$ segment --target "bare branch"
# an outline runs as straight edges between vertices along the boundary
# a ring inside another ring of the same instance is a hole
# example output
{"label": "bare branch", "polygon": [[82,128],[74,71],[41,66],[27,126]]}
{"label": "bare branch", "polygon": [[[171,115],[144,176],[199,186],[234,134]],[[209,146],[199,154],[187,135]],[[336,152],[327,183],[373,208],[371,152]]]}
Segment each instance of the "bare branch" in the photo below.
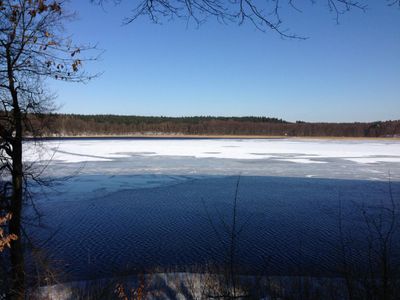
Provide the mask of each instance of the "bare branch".
{"label": "bare branch", "polygon": [[[271,30],[284,38],[305,39],[305,37],[297,35],[282,27],[284,21],[282,16],[284,11],[293,10],[296,12],[302,12],[301,5],[294,0],[273,0],[269,1],[249,0],[232,0],[228,1],[218,0],[142,0],[135,3],[130,14],[125,17],[124,21],[125,25],[131,23],[142,16],[147,16],[152,22],[159,23],[164,19],[183,18],[188,22],[192,20],[195,24],[200,25],[209,18],[213,18],[222,23],[234,23],[241,25],[247,22],[251,24],[256,28],[261,31]],[[365,11],[367,7],[367,0],[325,0],[328,7],[338,24],[341,15],[353,9]],[[123,0],[91,0],[92,3],[102,5],[106,2],[112,2],[119,5]],[[400,5],[400,0],[387,0],[388,5]],[[324,1],[311,0],[311,3],[320,3],[324,4]]]}

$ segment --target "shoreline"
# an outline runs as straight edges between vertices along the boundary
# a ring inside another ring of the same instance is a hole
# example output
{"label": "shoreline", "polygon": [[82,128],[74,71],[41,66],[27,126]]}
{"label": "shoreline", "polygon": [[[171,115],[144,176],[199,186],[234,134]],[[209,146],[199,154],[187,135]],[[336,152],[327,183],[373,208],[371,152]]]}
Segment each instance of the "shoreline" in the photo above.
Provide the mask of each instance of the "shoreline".
{"label": "shoreline", "polygon": [[59,140],[66,139],[64,140],[95,139],[274,139],[279,140],[279,139],[302,140],[379,140],[396,141],[400,141],[400,137],[354,137],[332,136],[278,136],[256,135],[198,135],[176,134],[159,134],[161,135],[153,134],[133,134],[129,135],[84,135],[72,136],[68,135],[58,136],[44,136],[35,138],[31,136],[23,138],[26,140],[31,140],[35,139],[42,140]]}

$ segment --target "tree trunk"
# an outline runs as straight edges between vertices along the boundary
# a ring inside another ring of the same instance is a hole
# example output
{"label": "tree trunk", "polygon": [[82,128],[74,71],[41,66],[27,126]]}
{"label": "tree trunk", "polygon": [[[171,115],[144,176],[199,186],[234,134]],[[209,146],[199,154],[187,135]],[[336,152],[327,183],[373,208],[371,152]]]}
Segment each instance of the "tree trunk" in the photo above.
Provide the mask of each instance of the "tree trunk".
{"label": "tree trunk", "polygon": [[18,100],[18,96],[14,81],[14,77],[9,49],[7,49],[7,58],[8,72],[9,88],[13,104],[13,120],[15,132],[12,139],[12,183],[13,189],[10,208],[10,212],[12,217],[9,223],[9,233],[14,234],[19,238],[11,242],[10,252],[12,284],[11,289],[11,299],[25,299],[25,284],[24,261],[24,257],[22,244],[21,225],[21,220],[23,197],[23,175],[22,152],[22,116]]}
{"label": "tree trunk", "polygon": [[24,261],[21,230],[21,214],[22,210],[23,188],[22,165],[22,145],[21,141],[16,141],[14,144],[13,175],[12,173],[13,189],[10,211],[12,213],[12,217],[9,223],[9,230],[10,234],[14,234],[19,238],[11,242],[10,254],[12,278],[11,295],[11,299],[24,299],[25,295],[24,283],[25,279],[24,268]]}

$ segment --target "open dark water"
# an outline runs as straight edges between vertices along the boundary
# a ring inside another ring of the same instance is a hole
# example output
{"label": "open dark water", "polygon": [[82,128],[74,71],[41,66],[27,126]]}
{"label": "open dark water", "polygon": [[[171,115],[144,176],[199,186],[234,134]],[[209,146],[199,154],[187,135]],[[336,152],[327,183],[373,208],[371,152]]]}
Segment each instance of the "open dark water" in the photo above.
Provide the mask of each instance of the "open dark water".
{"label": "open dark water", "polygon": [[[128,181],[136,176],[117,176],[79,175],[60,184],[57,198],[51,197],[58,189],[49,192],[49,199],[39,199],[36,204],[43,215],[44,229],[31,229],[37,240],[44,240],[49,236],[54,236],[45,247],[58,267],[65,273],[68,280],[74,280],[105,277],[139,272],[145,270],[168,268],[196,271],[197,265],[214,264],[223,265],[229,256],[233,220],[234,202],[238,176],[177,176],[178,180],[170,180],[175,176],[163,174],[148,178],[146,188],[134,188],[122,185],[115,189],[102,190],[102,185],[115,180],[119,182]],[[380,205],[390,205],[389,183],[384,181],[354,180],[261,176],[241,176],[237,195],[236,220],[235,265],[243,272],[283,275],[298,274],[324,275],[328,276],[337,274],[340,263],[339,224],[342,219],[343,231],[342,236],[362,249],[366,247],[367,233],[362,208],[374,214],[381,212],[376,207]],[[398,204],[400,197],[400,182],[394,180],[391,184],[393,198]],[[93,183],[97,188],[88,194],[80,190],[80,185],[89,185]],[[360,262],[365,258],[361,252],[353,255],[352,260]],[[400,238],[398,234],[394,238],[394,247],[400,247]],[[159,185],[158,181],[169,183]]]}

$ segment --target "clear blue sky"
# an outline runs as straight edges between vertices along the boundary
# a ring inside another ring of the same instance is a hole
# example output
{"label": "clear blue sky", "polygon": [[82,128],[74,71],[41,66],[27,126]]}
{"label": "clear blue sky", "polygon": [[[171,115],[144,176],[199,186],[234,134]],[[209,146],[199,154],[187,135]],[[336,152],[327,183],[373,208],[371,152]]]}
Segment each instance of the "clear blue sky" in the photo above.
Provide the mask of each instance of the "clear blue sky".
{"label": "clear blue sky", "polygon": [[100,61],[86,67],[93,72],[104,72],[102,76],[86,84],[51,82],[50,86],[58,95],[57,103],[61,105],[60,112],[90,114],[116,114],[181,116],[204,115],[242,116],[249,115],[279,117],[291,121],[299,120],[312,121],[366,121],[400,119],[400,8],[386,7],[381,1],[372,1],[367,12],[354,11],[342,16],[338,26],[322,0],[319,5],[305,7],[303,13],[292,11],[286,12],[283,17],[284,25],[296,33],[307,36],[309,40],[284,40],[272,32],[262,33],[250,25],[222,25],[212,20],[197,28],[181,21],[171,22],[165,21],[163,25],[152,24],[145,17],[127,26],[121,26],[131,0],[118,7],[107,5],[103,9],[82,0],[70,2],[69,6],[78,12],[79,18],[65,28],[78,41],[96,43],[105,51]]}

